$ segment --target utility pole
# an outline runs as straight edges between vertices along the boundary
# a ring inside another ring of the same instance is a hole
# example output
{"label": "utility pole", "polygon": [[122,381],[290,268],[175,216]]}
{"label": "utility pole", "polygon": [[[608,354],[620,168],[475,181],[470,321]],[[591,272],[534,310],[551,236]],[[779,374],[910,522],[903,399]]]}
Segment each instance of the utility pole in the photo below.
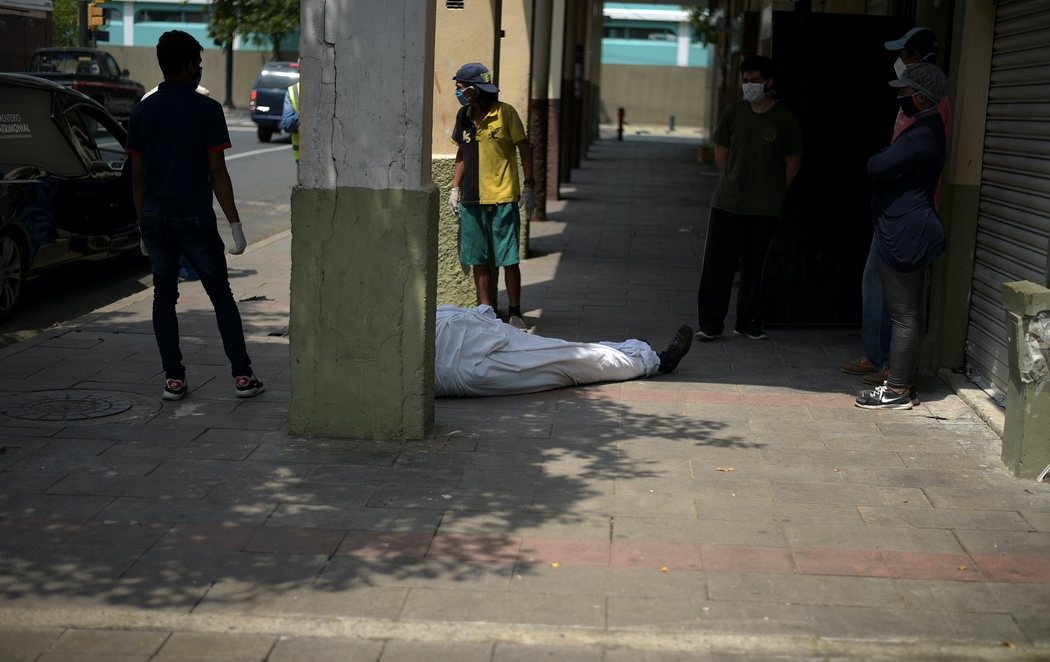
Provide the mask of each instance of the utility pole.
{"label": "utility pole", "polygon": [[78,0],[78,9],[79,47],[87,47],[89,39],[88,20],[87,21],[88,11],[88,0]]}
{"label": "utility pole", "polygon": [[225,44],[225,66],[226,70],[225,81],[225,98],[223,104],[226,108],[232,109],[235,107],[233,99],[233,66],[234,62],[233,41],[233,37],[229,42]]}

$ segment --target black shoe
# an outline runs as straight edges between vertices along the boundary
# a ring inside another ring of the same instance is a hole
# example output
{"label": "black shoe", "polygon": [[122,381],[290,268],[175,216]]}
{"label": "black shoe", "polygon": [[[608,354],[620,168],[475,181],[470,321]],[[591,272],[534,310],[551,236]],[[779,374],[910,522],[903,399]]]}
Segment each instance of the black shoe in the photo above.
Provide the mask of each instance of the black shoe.
{"label": "black shoe", "polygon": [[660,364],[658,370],[662,373],[669,373],[675,370],[683,357],[687,354],[691,346],[693,335],[693,331],[688,325],[682,325],[678,329],[669,344],[663,351],[658,353],[660,360]]}
{"label": "black shoe", "polygon": [[856,407],[867,409],[909,410],[914,406],[911,395],[911,389],[903,393],[898,393],[889,388],[886,383],[872,390],[862,392],[855,401]]}

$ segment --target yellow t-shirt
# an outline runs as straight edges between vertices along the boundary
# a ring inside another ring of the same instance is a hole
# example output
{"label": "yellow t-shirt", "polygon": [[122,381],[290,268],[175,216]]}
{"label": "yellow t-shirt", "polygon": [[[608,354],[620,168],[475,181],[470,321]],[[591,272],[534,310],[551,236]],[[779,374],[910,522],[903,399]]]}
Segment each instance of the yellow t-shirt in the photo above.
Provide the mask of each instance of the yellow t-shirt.
{"label": "yellow t-shirt", "polygon": [[497,101],[477,125],[468,117],[468,107],[462,108],[458,114],[451,141],[460,148],[464,167],[464,174],[461,184],[461,201],[465,203],[496,204],[518,201],[520,194],[516,148],[516,144],[526,139],[526,133],[516,110],[508,104]]}

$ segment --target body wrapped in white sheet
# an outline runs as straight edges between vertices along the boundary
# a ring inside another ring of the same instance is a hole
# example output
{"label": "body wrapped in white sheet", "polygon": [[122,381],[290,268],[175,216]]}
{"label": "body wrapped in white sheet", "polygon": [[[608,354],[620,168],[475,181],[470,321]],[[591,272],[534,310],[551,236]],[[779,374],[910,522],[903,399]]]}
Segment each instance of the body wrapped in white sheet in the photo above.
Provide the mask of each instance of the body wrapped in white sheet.
{"label": "body wrapped in white sheet", "polygon": [[443,304],[437,308],[435,385],[437,396],[489,396],[527,393],[596,382],[629,380],[649,376],[657,372],[661,360],[651,346],[639,340],[619,342],[584,343],[531,335],[502,322],[488,305],[466,309]]}

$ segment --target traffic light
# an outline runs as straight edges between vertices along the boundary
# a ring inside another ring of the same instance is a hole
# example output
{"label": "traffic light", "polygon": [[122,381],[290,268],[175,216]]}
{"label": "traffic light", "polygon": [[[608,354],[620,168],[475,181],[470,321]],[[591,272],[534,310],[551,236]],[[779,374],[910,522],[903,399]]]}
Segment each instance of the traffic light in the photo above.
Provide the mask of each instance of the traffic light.
{"label": "traffic light", "polygon": [[101,6],[99,6],[103,0],[89,0],[87,7],[87,25],[89,30],[94,30],[100,27],[104,24],[103,14],[103,10]]}

